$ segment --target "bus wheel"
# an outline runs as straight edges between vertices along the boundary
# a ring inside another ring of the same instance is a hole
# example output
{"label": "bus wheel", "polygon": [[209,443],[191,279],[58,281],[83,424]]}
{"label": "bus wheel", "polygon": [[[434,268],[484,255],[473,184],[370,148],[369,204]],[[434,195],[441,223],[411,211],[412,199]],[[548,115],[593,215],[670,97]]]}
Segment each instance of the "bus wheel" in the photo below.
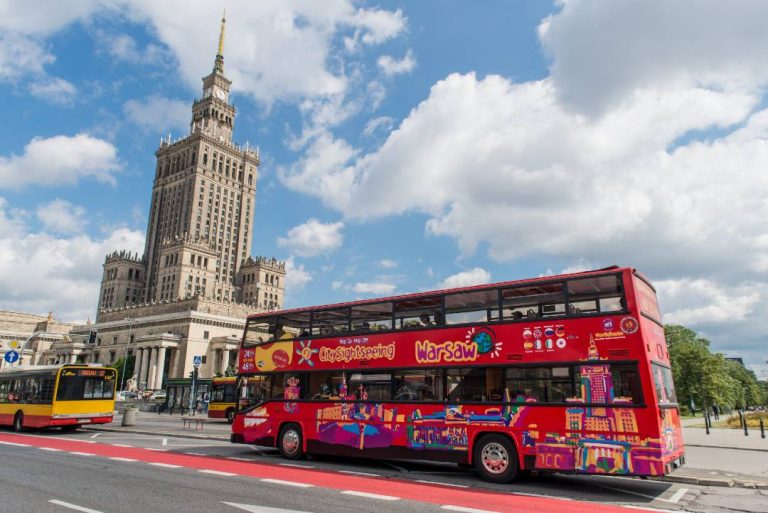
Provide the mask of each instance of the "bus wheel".
{"label": "bus wheel", "polygon": [[13,427],[14,431],[16,432],[20,432],[24,431],[23,420],[23,413],[21,412],[17,412],[14,418]]}
{"label": "bus wheel", "polygon": [[475,444],[473,455],[474,465],[480,476],[486,481],[498,483],[507,483],[515,479],[519,473],[519,464],[516,451],[512,443],[507,437],[496,434],[489,434],[481,437]]}
{"label": "bus wheel", "polygon": [[226,418],[228,423],[231,424],[233,423],[235,416],[235,410],[231,408],[226,411]]}
{"label": "bus wheel", "polygon": [[303,456],[302,437],[300,428],[294,424],[287,424],[281,428],[279,436],[279,448],[282,456],[288,459],[295,460],[299,459]]}

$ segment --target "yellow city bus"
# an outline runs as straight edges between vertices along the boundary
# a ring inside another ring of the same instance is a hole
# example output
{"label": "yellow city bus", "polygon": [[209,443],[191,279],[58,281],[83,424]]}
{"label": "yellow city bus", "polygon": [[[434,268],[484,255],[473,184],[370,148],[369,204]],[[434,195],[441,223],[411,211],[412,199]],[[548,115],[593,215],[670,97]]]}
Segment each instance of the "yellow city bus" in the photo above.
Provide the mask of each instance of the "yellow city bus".
{"label": "yellow city bus", "polygon": [[236,409],[235,405],[236,397],[236,377],[222,377],[218,378],[213,378],[211,385],[211,392],[208,410],[208,418],[226,418],[230,424],[232,423]]}
{"label": "yellow city bus", "polygon": [[115,369],[87,364],[73,365],[27,366],[5,369],[0,374],[0,425],[13,426],[15,431],[21,431],[27,428],[60,427],[64,430],[74,430],[84,424],[102,424],[111,422],[113,418],[116,385],[117,381]]}

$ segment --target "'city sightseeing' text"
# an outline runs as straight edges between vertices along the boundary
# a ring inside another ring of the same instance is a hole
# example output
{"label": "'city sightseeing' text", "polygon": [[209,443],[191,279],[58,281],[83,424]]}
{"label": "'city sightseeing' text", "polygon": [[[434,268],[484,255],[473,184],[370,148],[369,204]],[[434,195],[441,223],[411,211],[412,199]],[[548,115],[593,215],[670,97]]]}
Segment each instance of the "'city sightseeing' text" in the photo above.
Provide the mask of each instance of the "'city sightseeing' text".
{"label": "'city sightseeing' text", "polygon": [[320,348],[319,357],[320,361],[333,363],[338,362],[343,362],[348,363],[355,360],[373,360],[386,358],[388,360],[393,360],[395,356],[395,342],[386,345],[382,344],[378,344],[374,346],[344,346],[332,348],[328,347],[324,347]]}

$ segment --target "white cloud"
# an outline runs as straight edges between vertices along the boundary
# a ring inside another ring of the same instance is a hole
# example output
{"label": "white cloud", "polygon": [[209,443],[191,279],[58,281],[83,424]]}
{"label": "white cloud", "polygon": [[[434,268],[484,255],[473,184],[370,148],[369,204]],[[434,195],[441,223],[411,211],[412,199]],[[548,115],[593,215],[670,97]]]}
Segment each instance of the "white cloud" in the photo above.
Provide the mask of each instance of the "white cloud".
{"label": "white cloud", "polygon": [[439,284],[439,288],[457,288],[490,283],[491,279],[491,274],[486,270],[478,267],[465,271],[463,271],[448,277]]}
{"label": "white cloud", "polygon": [[385,75],[392,76],[411,72],[416,65],[416,61],[413,56],[412,50],[409,49],[404,57],[400,60],[388,55],[384,55],[379,58],[377,62],[378,65]]}
{"label": "white cloud", "polygon": [[286,261],[285,293],[288,301],[290,298],[291,294],[294,294],[302,289],[313,279],[311,273],[305,269],[303,264],[296,264],[294,257],[290,256]]}
{"label": "white cloud", "polygon": [[51,103],[62,105],[68,105],[72,103],[77,93],[77,88],[71,83],[60,78],[50,77],[43,77],[40,81],[34,82],[30,84],[30,91],[33,96]]}
{"label": "white cloud", "polygon": [[694,0],[670,2],[663,0],[646,1],[641,4],[603,0],[586,2],[566,0],[560,12],[545,20],[538,29],[544,49],[553,57],[551,72],[560,96],[566,104],[587,112],[599,112],[618,105],[638,90],[668,89],[671,84],[687,89],[701,86],[725,92],[756,88],[768,80],[764,56],[768,48],[768,35],[761,23],[768,15],[768,4],[759,0],[745,0],[725,8],[719,0]]}
{"label": "white cloud", "polygon": [[389,132],[393,125],[393,118],[386,116],[382,116],[371,119],[367,122],[364,128],[363,133],[364,136],[369,137],[371,136],[379,130]]}
{"label": "white cloud", "polygon": [[88,222],[85,216],[86,212],[82,206],[76,205],[61,199],[60,198],[37,208],[36,214],[46,230],[56,233],[78,233],[83,231]]}
{"label": "white cloud", "polygon": [[316,219],[312,218],[305,223],[294,227],[290,229],[285,237],[279,237],[276,242],[279,247],[287,248],[295,254],[304,257],[313,257],[332,252],[339,248],[343,242],[343,236],[340,232],[344,225],[341,222],[335,223],[322,223]]}
{"label": "white cloud", "polygon": [[0,309],[41,313],[54,312],[57,318],[70,321],[82,321],[95,315],[104,256],[116,249],[125,249],[142,253],[144,244],[144,233],[123,228],[116,230],[103,239],[97,239],[85,234],[59,237],[45,232],[30,232],[19,219],[18,212],[9,211],[6,200],[0,197],[0,221],[14,220],[14,228],[11,232],[6,228],[0,229],[0,284]]}
{"label": "white cloud", "polygon": [[392,294],[396,288],[396,285],[390,283],[376,282],[359,282],[354,284],[353,289],[354,292],[360,294],[369,294],[379,296],[383,296]]}
{"label": "white cloud", "polygon": [[331,287],[333,290],[337,290],[343,287],[345,282],[341,281],[336,280],[338,281],[334,281],[331,283]]}
{"label": "white cloud", "polygon": [[163,133],[168,130],[175,129],[184,132],[188,131],[191,117],[189,102],[174,100],[155,95],[142,99],[134,99],[126,101],[123,106],[123,111],[129,120],[147,130]]}
{"label": "white cloud", "polygon": [[756,313],[755,309],[761,302],[768,303],[767,298],[762,298],[758,288],[753,286],[739,286],[726,288],[710,280],[704,279],[681,279],[655,281],[660,303],[664,306],[664,322],[692,326],[703,326],[728,322],[744,322]]}
{"label": "white cloud", "polygon": [[384,269],[392,269],[396,268],[399,264],[395,261],[390,259],[383,259],[379,261],[378,260],[377,265],[380,267]]}
{"label": "white cloud", "polygon": [[86,134],[79,134],[75,136],[55,136],[48,138],[34,138],[25,147],[21,156],[0,157],[0,189],[18,189],[31,185],[50,186],[74,184],[84,177],[93,177],[99,181],[114,184],[115,182],[114,174],[121,170],[117,157],[117,149],[110,143]]}

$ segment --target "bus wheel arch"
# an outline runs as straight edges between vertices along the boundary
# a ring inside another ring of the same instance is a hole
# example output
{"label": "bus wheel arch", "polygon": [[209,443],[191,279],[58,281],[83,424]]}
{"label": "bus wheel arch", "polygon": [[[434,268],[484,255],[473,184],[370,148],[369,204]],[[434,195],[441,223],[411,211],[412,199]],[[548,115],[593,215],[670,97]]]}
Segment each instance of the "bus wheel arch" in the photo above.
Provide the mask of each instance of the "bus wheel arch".
{"label": "bus wheel arch", "polygon": [[472,452],[472,462],[479,475],[485,480],[497,483],[507,483],[519,478],[521,471],[521,467],[518,448],[514,438],[506,434],[493,431],[478,433],[474,440]]}
{"label": "bus wheel arch", "polygon": [[277,445],[283,457],[293,460],[301,459],[305,455],[304,444],[304,438],[302,428],[298,423],[292,422],[286,422],[280,426],[279,433],[277,440]]}
{"label": "bus wheel arch", "polygon": [[13,430],[16,432],[20,432],[24,431],[24,413],[20,410],[15,413],[13,424]]}

